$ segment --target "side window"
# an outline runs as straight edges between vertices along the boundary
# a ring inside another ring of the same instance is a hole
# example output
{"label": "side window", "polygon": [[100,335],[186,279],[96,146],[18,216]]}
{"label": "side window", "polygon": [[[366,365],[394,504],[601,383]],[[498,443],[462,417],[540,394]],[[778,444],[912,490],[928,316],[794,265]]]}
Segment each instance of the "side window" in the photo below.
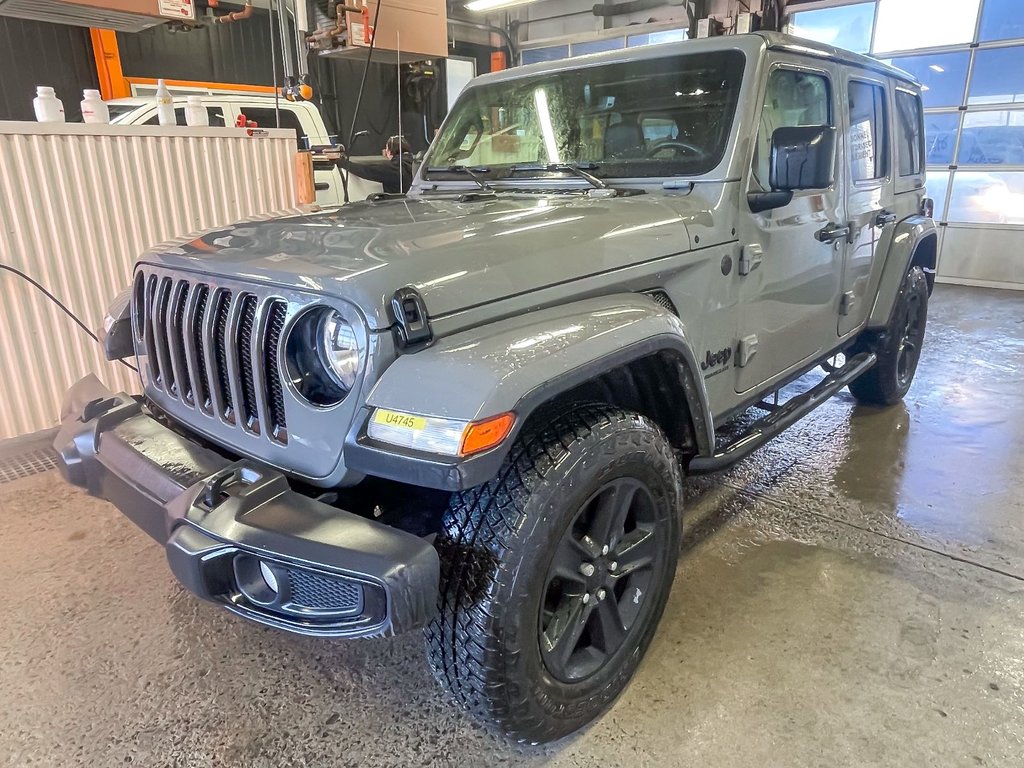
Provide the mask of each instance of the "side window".
{"label": "side window", "polygon": [[754,176],[763,189],[768,189],[771,142],[774,131],[782,127],[799,127],[833,125],[830,105],[830,88],[828,79],[820,74],[784,68],[774,70],[769,77],[754,150],[753,167]]}
{"label": "side window", "polygon": [[[207,110],[210,127],[225,127],[225,120],[223,110],[218,107],[209,107],[208,105]],[[187,125],[184,107],[179,107],[174,109],[176,125],[183,126]],[[144,125],[159,125],[158,115],[154,115],[145,122]]]}
{"label": "side window", "polygon": [[921,173],[924,163],[923,110],[921,100],[917,95],[904,91],[896,91],[896,107],[899,130],[899,176],[909,176]]}
{"label": "side window", "polygon": [[678,139],[679,128],[674,119],[666,117],[645,117],[641,119],[640,124],[644,139],[648,146],[658,141]]}
{"label": "side window", "polygon": [[225,127],[225,113],[223,108],[219,106],[215,107],[211,106],[207,106],[207,110],[210,127]]}
{"label": "side window", "polygon": [[[268,108],[250,107],[239,104],[239,109],[248,119],[256,122],[261,128],[270,128],[277,127],[277,123],[274,109]],[[292,110],[282,107],[280,111],[280,128],[285,129],[291,129],[296,131],[298,148],[302,150],[306,149],[305,131],[298,117]]]}
{"label": "side window", "polygon": [[851,166],[852,178],[854,182],[880,179],[888,174],[888,141],[885,90],[881,86],[858,81],[850,81],[849,88],[850,127],[848,138],[848,150]]}

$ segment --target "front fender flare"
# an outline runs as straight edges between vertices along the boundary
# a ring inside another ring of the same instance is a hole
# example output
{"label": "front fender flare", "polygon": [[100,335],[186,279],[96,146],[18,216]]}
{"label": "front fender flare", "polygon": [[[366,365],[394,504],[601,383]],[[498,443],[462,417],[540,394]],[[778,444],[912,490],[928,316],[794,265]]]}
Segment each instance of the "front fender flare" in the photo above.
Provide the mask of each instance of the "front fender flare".
{"label": "front fender flare", "polygon": [[[678,317],[641,294],[616,294],[538,311],[454,334],[415,354],[402,355],[386,370],[368,396],[367,405],[346,445],[346,465],[351,469],[429,487],[452,489],[471,487],[493,478],[521,427],[539,405],[611,369],[660,352],[674,353],[681,360],[682,388],[693,419],[698,447],[703,454],[714,446],[714,432],[706,391],[688,334]],[[405,454],[398,447],[374,445],[365,437],[365,425],[374,407],[415,414],[472,421],[511,411],[518,414],[513,434],[494,450],[464,459]]]}

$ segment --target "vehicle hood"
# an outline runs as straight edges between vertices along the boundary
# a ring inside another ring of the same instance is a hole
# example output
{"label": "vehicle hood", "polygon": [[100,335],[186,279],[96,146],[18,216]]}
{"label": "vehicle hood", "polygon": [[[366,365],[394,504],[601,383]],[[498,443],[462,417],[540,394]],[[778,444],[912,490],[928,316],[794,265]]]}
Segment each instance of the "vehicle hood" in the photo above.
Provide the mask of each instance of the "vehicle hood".
{"label": "vehicle hood", "polygon": [[605,198],[579,194],[530,194],[502,193],[495,197],[459,200],[456,196],[425,195],[397,200],[362,202],[323,212],[241,223],[155,249],[143,257],[142,262],[345,298],[361,309],[372,329],[390,326],[385,308],[396,290],[410,285],[419,291],[432,318],[651,259],[687,251],[690,247],[688,224],[711,225],[711,213],[704,200],[687,196],[641,195]]}

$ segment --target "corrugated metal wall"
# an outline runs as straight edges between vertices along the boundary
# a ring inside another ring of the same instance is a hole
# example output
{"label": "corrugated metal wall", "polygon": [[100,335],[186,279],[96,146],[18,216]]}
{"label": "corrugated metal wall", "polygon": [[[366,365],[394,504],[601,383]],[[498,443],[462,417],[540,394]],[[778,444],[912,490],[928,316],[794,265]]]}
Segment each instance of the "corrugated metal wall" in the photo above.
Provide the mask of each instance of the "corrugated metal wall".
{"label": "corrugated metal wall", "polygon": [[88,29],[0,16],[0,120],[35,120],[32,103],[37,85],[53,86],[64,103],[67,118],[71,120],[80,118],[80,104],[83,89],[99,87]]}
{"label": "corrugated metal wall", "polygon": [[[32,123],[0,123],[0,261],[22,270],[51,290],[92,328],[97,328],[110,301],[129,284],[132,263],[139,254],[156,244],[188,233],[295,206],[297,197],[294,173],[294,139],[290,131],[271,131],[271,138],[250,138],[235,129],[185,129],[73,125],[43,126]],[[118,364],[106,363],[98,346],[38,291],[8,271],[0,271],[0,439],[36,431],[56,424],[64,391],[77,379],[92,371],[114,389],[137,390],[134,374]]]}

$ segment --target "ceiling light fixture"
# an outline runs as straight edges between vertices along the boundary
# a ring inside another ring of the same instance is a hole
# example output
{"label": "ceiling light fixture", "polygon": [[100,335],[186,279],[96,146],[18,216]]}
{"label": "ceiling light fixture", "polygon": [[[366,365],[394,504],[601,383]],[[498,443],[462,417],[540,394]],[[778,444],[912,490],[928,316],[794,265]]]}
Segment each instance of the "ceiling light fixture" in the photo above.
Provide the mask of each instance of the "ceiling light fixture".
{"label": "ceiling light fixture", "polygon": [[536,2],[538,0],[471,0],[463,5],[467,10],[479,12],[499,9]]}

